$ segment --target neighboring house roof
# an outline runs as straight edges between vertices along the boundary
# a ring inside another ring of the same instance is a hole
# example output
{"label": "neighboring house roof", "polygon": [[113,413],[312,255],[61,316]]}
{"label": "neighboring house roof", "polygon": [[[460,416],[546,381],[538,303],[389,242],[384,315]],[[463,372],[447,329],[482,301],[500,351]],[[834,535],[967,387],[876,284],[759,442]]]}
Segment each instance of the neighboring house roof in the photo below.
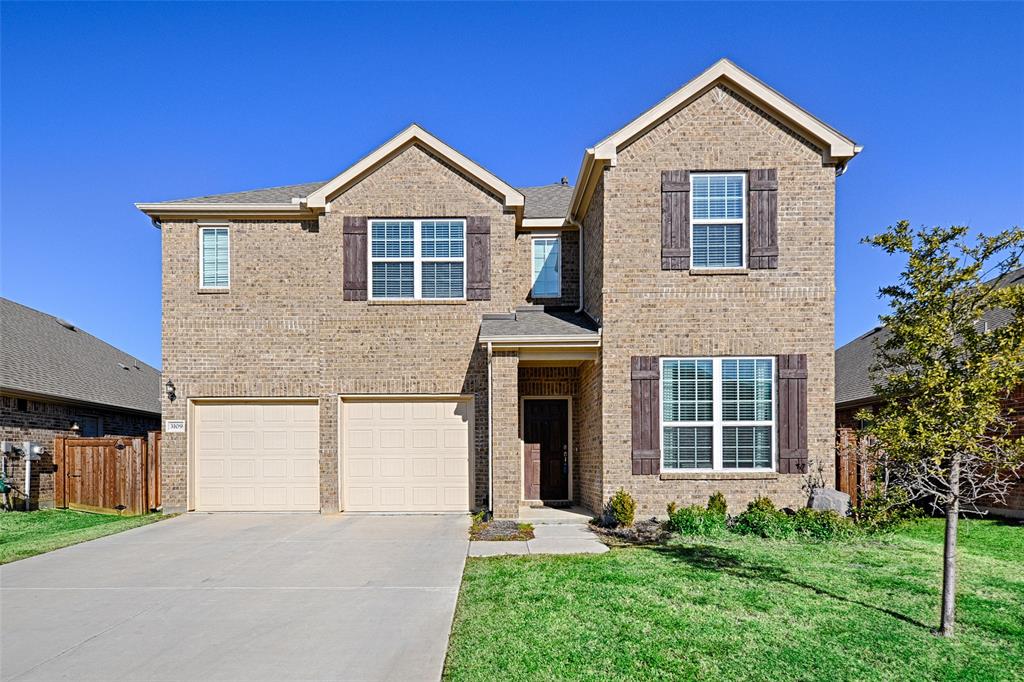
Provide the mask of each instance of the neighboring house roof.
{"label": "neighboring house roof", "polygon": [[572,200],[570,217],[580,218],[586,212],[596,179],[601,175],[597,170],[607,165],[615,165],[618,152],[675,113],[722,82],[738,92],[821,146],[825,163],[836,163],[840,169],[863,148],[854,141],[812,115],[729,60],[723,58],[699,75],[620,129],[585,151]]}
{"label": "neighboring house roof", "polygon": [[600,333],[597,325],[589,316],[583,313],[546,309],[542,306],[519,306],[514,313],[483,314],[480,330],[480,342],[514,340],[544,342],[599,342]]}
{"label": "neighboring house roof", "polygon": [[[877,348],[890,336],[886,327],[877,327],[872,330],[837,349],[835,353],[835,401],[838,406],[870,402],[875,396],[872,368],[877,364]],[[1011,311],[1004,309],[989,310],[982,318],[982,323],[990,329],[1001,327],[1011,320]],[[1006,274],[997,286],[1024,285],[1024,267]]]}
{"label": "neighboring house roof", "polygon": [[0,298],[0,388],[13,392],[156,414],[160,414],[161,375],[157,369],[58,318],[22,305],[5,298]]}

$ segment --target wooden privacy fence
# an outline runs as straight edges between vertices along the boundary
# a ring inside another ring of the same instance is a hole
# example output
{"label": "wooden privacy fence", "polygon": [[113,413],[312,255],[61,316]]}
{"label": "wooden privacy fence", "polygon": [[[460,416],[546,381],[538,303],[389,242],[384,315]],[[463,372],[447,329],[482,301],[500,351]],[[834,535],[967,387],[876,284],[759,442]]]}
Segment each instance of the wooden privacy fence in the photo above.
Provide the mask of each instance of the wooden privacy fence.
{"label": "wooden privacy fence", "polygon": [[160,432],[150,432],[147,437],[104,437],[96,438],[56,437],[54,445],[54,498],[56,507],[86,511],[132,515],[143,514],[160,507]]}

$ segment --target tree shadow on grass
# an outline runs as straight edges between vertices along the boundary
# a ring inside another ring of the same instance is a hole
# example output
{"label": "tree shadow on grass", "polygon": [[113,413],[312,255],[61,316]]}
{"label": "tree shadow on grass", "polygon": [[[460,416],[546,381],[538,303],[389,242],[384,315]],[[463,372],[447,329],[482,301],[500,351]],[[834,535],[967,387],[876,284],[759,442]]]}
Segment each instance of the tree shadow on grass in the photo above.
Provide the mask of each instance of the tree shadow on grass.
{"label": "tree shadow on grass", "polygon": [[929,626],[902,613],[835,593],[794,576],[790,571],[775,565],[758,563],[745,560],[736,553],[721,547],[710,545],[663,545],[649,549],[674,561],[699,569],[724,573],[733,576],[754,581],[782,583],[811,591],[818,595],[844,603],[871,609],[912,625],[930,630]]}

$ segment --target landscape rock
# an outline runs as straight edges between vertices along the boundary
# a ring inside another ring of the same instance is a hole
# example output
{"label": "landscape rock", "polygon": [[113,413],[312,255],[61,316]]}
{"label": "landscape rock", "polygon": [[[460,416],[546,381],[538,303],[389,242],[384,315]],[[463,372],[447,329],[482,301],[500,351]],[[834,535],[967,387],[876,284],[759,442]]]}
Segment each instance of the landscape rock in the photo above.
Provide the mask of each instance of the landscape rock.
{"label": "landscape rock", "polygon": [[808,506],[812,509],[820,511],[831,510],[836,512],[843,516],[847,515],[850,509],[850,503],[851,499],[849,495],[840,491],[830,488],[815,488],[811,494]]}

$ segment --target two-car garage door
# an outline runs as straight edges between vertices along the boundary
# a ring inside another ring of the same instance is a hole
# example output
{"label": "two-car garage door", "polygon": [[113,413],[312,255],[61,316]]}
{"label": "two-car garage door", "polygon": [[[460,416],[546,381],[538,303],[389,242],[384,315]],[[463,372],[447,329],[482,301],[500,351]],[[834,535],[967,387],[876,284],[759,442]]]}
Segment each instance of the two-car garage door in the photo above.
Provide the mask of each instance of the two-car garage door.
{"label": "two-car garage door", "polygon": [[195,510],[200,511],[320,511],[318,408],[317,402],[300,403],[240,402],[236,403],[205,403],[196,405],[195,472]]}
{"label": "two-car garage door", "polygon": [[471,401],[424,399],[420,400],[346,400],[343,404],[343,507],[347,511],[392,512],[466,512],[470,507],[469,444],[472,424]]}
{"label": "two-car garage door", "polygon": [[[346,511],[383,512],[464,512],[470,509],[470,443],[472,423],[471,401],[430,399],[388,400],[362,399],[341,404],[342,508]],[[194,418],[194,508],[198,511],[320,511],[319,443],[319,410],[317,402],[239,402],[196,403]]]}

